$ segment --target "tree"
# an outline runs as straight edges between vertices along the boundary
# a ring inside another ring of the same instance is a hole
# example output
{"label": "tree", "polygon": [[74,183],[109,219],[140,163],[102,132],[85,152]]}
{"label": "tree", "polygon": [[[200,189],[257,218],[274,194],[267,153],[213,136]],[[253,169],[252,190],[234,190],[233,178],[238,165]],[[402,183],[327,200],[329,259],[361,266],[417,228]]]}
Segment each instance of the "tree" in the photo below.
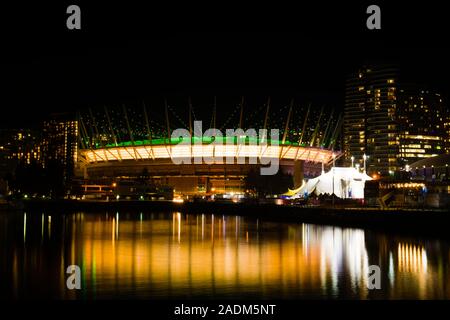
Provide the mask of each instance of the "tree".
{"label": "tree", "polygon": [[259,169],[252,169],[248,174],[245,180],[246,189],[252,190],[256,193],[258,197],[262,197],[268,195],[278,195],[287,192],[289,188],[293,188],[293,179],[291,175],[285,173],[280,170],[274,175],[261,175]]}

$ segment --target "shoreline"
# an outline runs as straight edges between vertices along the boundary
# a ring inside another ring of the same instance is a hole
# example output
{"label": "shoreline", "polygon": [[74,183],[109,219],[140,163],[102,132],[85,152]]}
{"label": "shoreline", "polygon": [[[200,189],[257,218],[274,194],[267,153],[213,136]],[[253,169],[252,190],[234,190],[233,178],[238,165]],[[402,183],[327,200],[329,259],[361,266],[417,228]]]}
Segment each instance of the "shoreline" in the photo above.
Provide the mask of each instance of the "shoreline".
{"label": "shoreline", "polygon": [[369,229],[386,232],[394,232],[404,234],[430,236],[450,239],[450,212],[446,210],[394,209],[361,208],[315,207],[288,205],[241,203],[195,202],[178,203],[171,201],[129,201],[125,200],[117,201],[40,200],[29,200],[19,202],[13,210],[23,211],[48,210],[53,211],[57,210],[66,213],[85,211],[90,213],[110,211],[119,211],[134,212],[151,211],[170,212],[177,211],[182,213],[236,215],[263,219],[276,222],[298,222],[345,227]]}

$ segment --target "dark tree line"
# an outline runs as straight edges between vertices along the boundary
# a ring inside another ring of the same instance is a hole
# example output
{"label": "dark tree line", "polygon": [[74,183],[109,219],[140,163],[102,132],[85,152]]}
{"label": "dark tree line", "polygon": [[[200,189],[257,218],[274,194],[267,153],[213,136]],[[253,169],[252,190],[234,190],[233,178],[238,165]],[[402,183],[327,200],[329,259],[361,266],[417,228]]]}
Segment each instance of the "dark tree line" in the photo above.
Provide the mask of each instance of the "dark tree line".
{"label": "dark tree line", "polygon": [[259,169],[251,170],[245,180],[246,189],[251,190],[259,197],[263,197],[267,195],[281,194],[287,192],[289,188],[293,189],[293,179],[292,175],[286,174],[280,170],[274,175],[261,175]]}
{"label": "dark tree line", "polygon": [[65,190],[65,174],[64,165],[58,161],[49,161],[45,168],[35,162],[29,164],[23,163],[19,163],[16,168],[14,174],[8,176],[7,179],[10,187],[14,194],[19,195],[23,195],[27,194],[32,195],[36,194],[39,195],[54,198],[58,198],[64,196]]}

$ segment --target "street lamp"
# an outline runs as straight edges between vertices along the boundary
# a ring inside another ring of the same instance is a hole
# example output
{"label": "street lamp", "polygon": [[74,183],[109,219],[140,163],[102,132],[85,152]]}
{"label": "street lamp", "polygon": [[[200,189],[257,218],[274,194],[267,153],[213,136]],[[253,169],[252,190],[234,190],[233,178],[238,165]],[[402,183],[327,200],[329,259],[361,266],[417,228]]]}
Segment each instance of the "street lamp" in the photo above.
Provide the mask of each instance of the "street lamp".
{"label": "street lamp", "polygon": [[363,172],[366,173],[366,161],[368,157],[364,152],[363,157],[363,161],[364,159],[363,164]]}

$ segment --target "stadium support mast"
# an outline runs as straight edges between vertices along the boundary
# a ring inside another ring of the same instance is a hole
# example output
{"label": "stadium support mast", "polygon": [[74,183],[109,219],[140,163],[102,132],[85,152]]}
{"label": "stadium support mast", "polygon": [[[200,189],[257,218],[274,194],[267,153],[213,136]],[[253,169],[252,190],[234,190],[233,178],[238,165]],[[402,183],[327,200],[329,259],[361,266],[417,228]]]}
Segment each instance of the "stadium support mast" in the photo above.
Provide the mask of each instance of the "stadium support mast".
{"label": "stadium support mast", "polygon": [[125,105],[122,105],[125,119],[127,126],[128,133],[130,138],[130,140],[133,146],[135,145],[134,140],[134,138],[131,130],[127,113]]}
{"label": "stadium support mast", "polygon": [[104,108],[104,109],[107,119],[110,131],[112,135],[115,146],[118,146],[117,139],[112,126],[110,117],[107,109],[105,105]]}
{"label": "stadium support mast", "polygon": [[145,119],[147,132],[148,138],[151,144],[152,138],[152,134],[149,123],[148,117],[147,110],[145,102],[143,102],[143,106],[144,116]]}
{"label": "stadium support mast", "polygon": [[242,96],[241,100],[240,117],[239,124],[239,128],[243,129],[243,118],[244,102],[244,97]]}
{"label": "stadium support mast", "polygon": [[189,129],[190,137],[192,137],[192,101],[190,96],[188,99],[189,111],[189,115],[188,119],[189,123]]}
{"label": "stadium support mast", "polygon": [[76,115],[78,123],[79,123],[79,130],[80,134],[78,135],[80,143],[80,145],[82,149],[86,149],[86,145],[84,140],[83,137],[83,133],[81,125],[81,116],[79,111],[77,111],[77,115]]}
{"label": "stadium support mast", "polygon": [[339,133],[339,129],[342,124],[343,119],[342,114],[339,117],[333,132],[333,134],[331,138],[329,149],[330,149],[334,150],[335,142],[336,144],[337,137]]}
{"label": "stadium support mast", "polygon": [[126,120],[127,128],[131,142],[132,144],[135,157],[136,160],[138,157],[138,156],[142,158],[137,151],[135,147],[135,144],[133,134],[130,126],[128,117],[125,105],[123,103],[123,109],[125,120]]}
{"label": "stadium support mast", "polygon": [[167,135],[168,141],[170,144],[170,124],[169,119],[168,108],[167,99],[164,99],[165,109],[165,115],[166,123]]}
{"label": "stadium support mast", "polygon": [[267,129],[267,125],[269,116],[270,104],[270,95],[268,98],[266,110],[264,122],[263,127],[263,129]]}
{"label": "stadium support mast", "polygon": [[192,126],[192,112],[193,110],[191,97],[188,98],[189,112],[189,116],[188,118],[189,124],[190,148],[190,153],[192,157],[192,146],[194,141],[193,137]]}
{"label": "stadium support mast", "polygon": [[92,126],[90,126],[94,128],[94,131],[96,139],[94,139],[94,146],[95,144],[95,140],[98,139],[99,135],[98,128],[94,117],[92,111],[90,107],[89,110],[89,114],[92,121]]}
{"label": "stadium support mast", "polygon": [[323,114],[324,106],[323,107],[322,105],[321,110],[316,126],[312,137],[310,141],[310,147],[314,146],[314,143],[316,139],[317,134],[319,130],[319,127],[321,119]]}
{"label": "stadium support mast", "polygon": [[290,106],[287,119],[286,118],[286,123],[282,140],[282,144],[286,144],[285,143],[287,137],[289,126],[289,124],[292,112],[294,101],[294,99],[291,99]]}
{"label": "stadium support mast", "polygon": [[152,145],[152,132],[150,128],[147,111],[147,109],[144,101],[143,103],[144,117],[145,119],[147,131],[149,142],[150,140],[150,145],[151,155],[154,160],[154,155]]}
{"label": "stadium support mast", "polygon": [[327,122],[327,125],[323,135],[319,144],[319,147],[321,147],[326,143],[326,139],[328,135],[330,127],[331,122],[333,118],[333,116],[334,110],[333,110]]}
{"label": "stadium support mast", "polygon": [[88,144],[89,148],[94,155],[94,161],[97,162],[97,159],[96,154],[93,150],[93,149],[92,145],[91,140],[88,136],[87,131],[82,117],[81,114],[79,118],[80,120],[82,134],[84,131],[84,136],[88,138]]}
{"label": "stadium support mast", "polygon": [[213,109],[212,124],[212,128],[216,129],[216,117],[217,103],[217,99],[215,95],[214,97],[214,104]]}
{"label": "stadium support mast", "polygon": [[169,148],[168,149],[169,154],[171,155],[170,135],[171,135],[169,118],[168,107],[167,100],[165,97],[164,101],[165,107],[165,114],[167,130],[167,136]]}
{"label": "stadium support mast", "polygon": [[298,144],[301,145],[303,141],[304,133],[306,129],[307,122],[310,110],[311,104],[309,104],[308,107],[307,111],[302,128],[301,134],[299,139]]}

